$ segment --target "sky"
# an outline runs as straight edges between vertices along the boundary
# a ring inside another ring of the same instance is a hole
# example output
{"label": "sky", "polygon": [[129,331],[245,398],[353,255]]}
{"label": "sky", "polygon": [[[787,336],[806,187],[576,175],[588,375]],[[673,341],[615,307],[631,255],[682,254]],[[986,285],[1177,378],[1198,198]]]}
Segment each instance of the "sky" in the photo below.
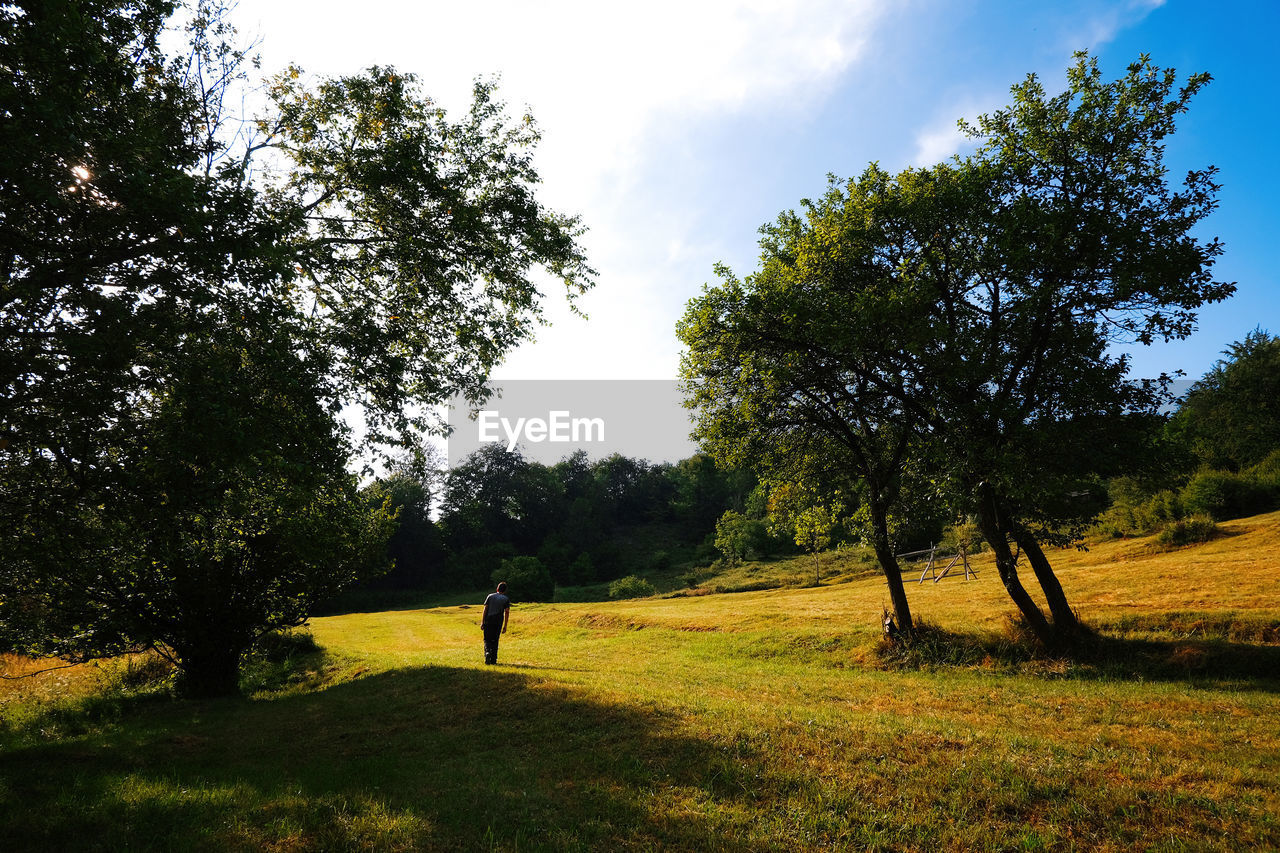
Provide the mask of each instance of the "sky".
{"label": "sky", "polygon": [[1234,298],[1202,310],[1199,330],[1189,340],[1131,350],[1135,376],[1180,370],[1198,379],[1231,343],[1258,326],[1280,334],[1280,283],[1277,279],[1280,175],[1273,158],[1280,132],[1280,98],[1275,87],[1274,38],[1280,30],[1280,3],[1174,0],[1073,0],[1066,2],[859,0],[652,0],[643,4],[606,2],[338,0],[241,0],[234,17],[243,34],[259,38],[264,72],[294,63],[314,75],[344,75],[378,63],[419,75],[425,92],[449,110],[465,110],[474,78],[500,75],[502,95],[516,116],[529,106],[544,133],[537,155],[543,201],[554,210],[582,217],[589,260],[599,273],[596,287],[579,301],[586,320],[571,314],[555,282],[546,280],[548,326],[510,355],[494,374],[498,379],[674,379],[681,351],[673,330],[689,299],[717,280],[712,266],[725,262],[741,277],[756,270],[758,227],[824,191],[828,174],[852,178],[873,160],[890,171],[930,165],[965,149],[955,122],[1006,105],[1011,85],[1035,72],[1051,93],[1061,90],[1073,51],[1087,49],[1098,58],[1105,78],[1115,79],[1142,53],[1184,75],[1207,70],[1215,80],[1195,99],[1166,152],[1172,177],[1212,163],[1221,169],[1220,206],[1199,232],[1225,242],[1215,277],[1239,284]]}

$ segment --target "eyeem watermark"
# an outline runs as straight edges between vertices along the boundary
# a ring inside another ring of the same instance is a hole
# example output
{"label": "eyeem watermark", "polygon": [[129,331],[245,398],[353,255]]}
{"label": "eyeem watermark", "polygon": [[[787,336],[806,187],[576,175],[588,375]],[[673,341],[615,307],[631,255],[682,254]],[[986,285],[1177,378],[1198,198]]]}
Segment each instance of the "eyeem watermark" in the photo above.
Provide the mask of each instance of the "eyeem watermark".
{"label": "eyeem watermark", "polygon": [[[522,439],[527,442],[536,443],[545,442],[562,443],[605,442],[605,422],[603,418],[573,417],[568,410],[549,411],[547,419],[518,417],[513,421],[492,410],[480,410],[477,417],[480,443],[491,443],[505,440],[507,451],[514,451]],[[499,427],[503,435],[499,439]]]}
{"label": "eyeem watermark", "polygon": [[550,465],[581,450],[594,460],[616,454],[652,462],[676,462],[697,453],[697,447],[689,436],[692,426],[689,411],[682,406],[683,397],[675,380],[512,380],[493,382],[493,396],[474,406],[459,398],[453,399],[447,419],[452,432],[448,440],[448,461],[453,467],[483,447],[496,445],[508,451],[518,451],[526,459]]}

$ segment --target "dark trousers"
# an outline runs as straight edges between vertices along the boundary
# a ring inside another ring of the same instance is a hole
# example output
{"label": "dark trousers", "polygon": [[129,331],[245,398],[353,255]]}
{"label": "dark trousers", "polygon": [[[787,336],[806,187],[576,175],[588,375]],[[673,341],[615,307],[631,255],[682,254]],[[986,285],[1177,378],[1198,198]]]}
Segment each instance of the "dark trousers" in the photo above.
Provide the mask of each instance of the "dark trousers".
{"label": "dark trousers", "polygon": [[500,623],[494,626],[484,626],[483,628],[485,659],[486,664],[496,664],[500,637],[502,632],[502,627]]}

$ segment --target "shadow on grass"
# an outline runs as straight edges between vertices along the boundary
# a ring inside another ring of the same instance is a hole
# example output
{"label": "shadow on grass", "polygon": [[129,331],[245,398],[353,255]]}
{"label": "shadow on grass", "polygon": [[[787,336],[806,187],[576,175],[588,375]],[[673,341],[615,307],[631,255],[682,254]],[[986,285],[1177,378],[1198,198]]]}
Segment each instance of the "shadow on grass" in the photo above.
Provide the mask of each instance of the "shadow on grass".
{"label": "shadow on grass", "polygon": [[876,650],[876,658],[885,669],[910,669],[953,666],[1012,669],[1031,674],[1088,679],[1195,682],[1213,684],[1228,682],[1240,687],[1268,692],[1280,692],[1280,646],[1269,642],[1249,642],[1226,638],[1233,633],[1222,627],[1223,636],[1211,635],[1174,639],[1110,635],[1090,630],[1062,650],[1046,651],[1024,632],[1012,627],[1003,632],[968,633],[951,631],[925,623],[910,637],[881,641]]}
{"label": "shadow on grass", "polygon": [[[715,830],[691,815],[655,813],[648,806],[658,792],[688,785],[694,797],[723,796],[724,757],[714,745],[675,734],[663,714],[603,704],[530,682],[527,676],[509,671],[428,667],[375,675],[312,694],[259,702],[240,700],[132,705],[101,734],[66,738],[0,755],[0,849],[415,849],[536,848],[587,849],[715,846]],[[742,770],[760,779],[764,766]]]}

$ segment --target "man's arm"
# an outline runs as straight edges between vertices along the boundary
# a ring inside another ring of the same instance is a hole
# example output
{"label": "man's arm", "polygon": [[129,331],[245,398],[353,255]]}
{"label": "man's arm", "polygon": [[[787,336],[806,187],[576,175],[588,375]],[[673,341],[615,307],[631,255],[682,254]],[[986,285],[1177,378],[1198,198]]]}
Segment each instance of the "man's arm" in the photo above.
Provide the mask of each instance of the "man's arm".
{"label": "man's arm", "polygon": [[502,632],[505,634],[507,630],[507,625],[509,621],[510,605],[508,605],[504,611],[504,618]]}

